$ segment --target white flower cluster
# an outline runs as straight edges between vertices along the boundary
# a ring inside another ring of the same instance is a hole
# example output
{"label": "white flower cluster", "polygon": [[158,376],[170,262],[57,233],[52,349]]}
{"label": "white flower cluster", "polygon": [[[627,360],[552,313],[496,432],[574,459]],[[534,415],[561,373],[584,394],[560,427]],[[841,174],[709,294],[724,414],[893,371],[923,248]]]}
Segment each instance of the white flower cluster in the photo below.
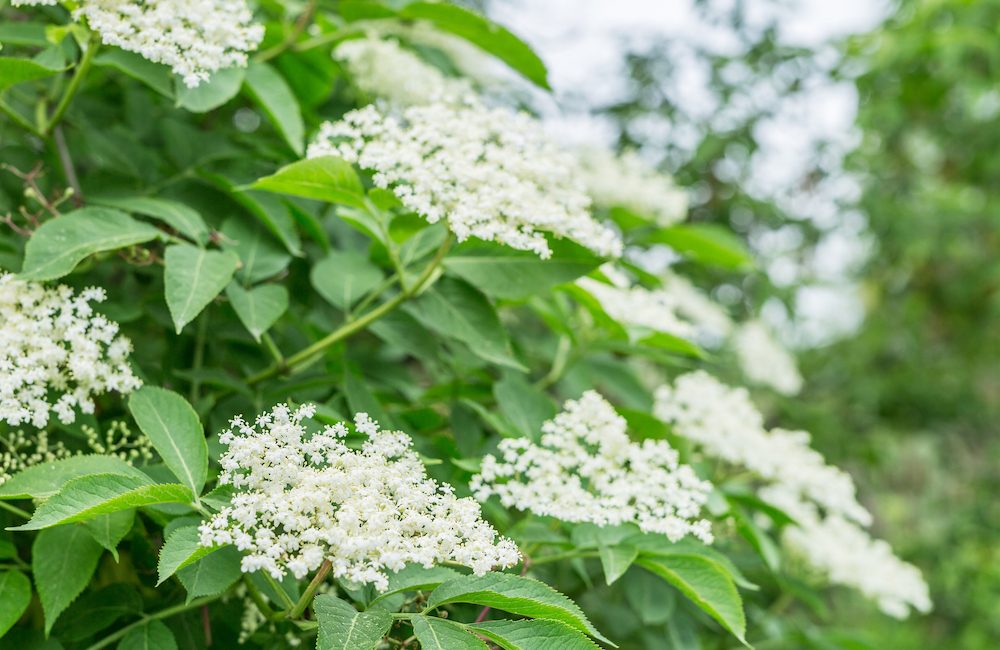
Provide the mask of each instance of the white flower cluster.
{"label": "white flower cluster", "polygon": [[589,193],[596,204],[605,207],[622,207],[642,217],[652,218],[660,226],[669,226],[684,220],[688,209],[688,197],[685,191],[677,186],[672,177],[655,169],[647,163],[634,151],[628,151],[618,155],[607,149],[591,147],[582,149],[579,156],[582,177]]}
{"label": "white flower cluster", "polygon": [[264,570],[277,579],[290,572],[299,579],[318,568],[325,559],[331,561],[333,576],[385,590],[388,571],[398,571],[411,562],[429,567],[449,560],[471,567],[476,574],[517,563],[520,554],[511,539],[497,538],[497,531],[481,518],[480,508],[472,498],[458,499],[449,487],[428,479],[406,433],[382,431],[365,413],[355,415],[356,431],[368,438],[357,452],[346,445],[347,427],[341,423],[308,436],[303,421],[313,416],[316,408],[306,404],[293,411],[283,404],[257,417],[254,426],[237,417],[219,439],[228,448],[221,458],[220,484],[232,484],[236,491],[231,503],[200,527],[202,545],[232,544],[245,553],[241,564],[244,572]]}
{"label": "white flower cluster", "polygon": [[619,256],[623,245],[617,233],[601,225],[589,213],[590,201],[576,181],[574,160],[545,137],[539,122],[529,115],[471,102],[461,105],[434,104],[409,107],[396,117],[372,105],[349,113],[340,122],[324,124],[308,152],[309,157],[336,155],[373,172],[373,182],[380,188],[391,189],[405,206],[433,223],[444,219],[460,241],[470,236],[533,252],[546,259],[552,254],[543,233],[571,239],[602,255]]}
{"label": "white flower cluster", "polygon": [[676,433],[697,442],[707,454],[752,471],[769,484],[758,493],[761,498],[787,510],[799,525],[786,528],[785,539],[835,583],[852,586],[876,601],[887,614],[905,617],[908,603],[921,612],[930,608],[927,588],[918,570],[895,557],[887,544],[871,539],[863,528],[872,524],[871,514],[857,501],[855,484],[847,473],[826,463],[822,455],[809,446],[809,435],[803,431],[766,430],[760,413],[752,403],[745,388],[729,388],[702,370],[677,377],[672,386],[662,386],[656,392],[655,415],[672,426]]}
{"label": "white flower cluster", "polygon": [[[255,50],[264,36],[264,26],[253,22],[253,13],[244,0],[82,0],[73,12],[76,20],[85,19],[89,27],[100,35],[102,42],[136,53],[153,62],[167,65],[180,76],[188,87],[193,87],[208,79],[211,73],[224,68],[247,65],[247,53]],[[56,0],[15,0],[14,5],[52,5]]]}
{"label": "white flower cluster", "polygon": [[645,532],[663,534],[674,542],[690,534],[708,544],[712,541],[709,521],[697,518],[712,488],[710,483],[700,480],[689,466],[679,464],[677,452],[667,442],[650,440],[635,444],[628,437],[625,421],[603,397],[594,391],[587,391],[579,400],[566,402],[563,411],[553,419],[544,423],[539,444],[525,438],[502,440],[499,445],[500,458],[490,455],[484,456],[480,473],[472,477],[471,486],[477,499],[483,501],[496,494],[504,506],[572,522],[590,522],[599,525],[636,524]]}
{"label": "white flower cluster", "polygon": [[344,62],[355,84],[363,92],[386,100],[393,105],[402,107],[440,102],[453,103],[461,101],[473,92],[471,84],[465,79],[449,77],[394,40],[369,34],[366,38],[343,41],[334,51],[334,57]]}
{"label": "white flower cluster", "polygon": [[742,325],[734,335],[733,344],[741,369],[751,382],[770,387],[782,394],[795,395],[801,391],[803,380],[798,370],[796,360],[781,344],[777,342],[768,327],[759,321],[751,321]]}
{"label": "white flower cluster", "polygon": [[679,315],[679,305],[672,293],[662,290],[651,290],[638,286],[618,286],[605,283],[589,277],[584,277],[577,280],[576,284],[594,297],[608,316],[622,325],[665,333],[682,338],[693,338],[696,330],[691,324],[681,319]]}
{"label": "white flower cluster", "polygon": [[696,338],[704,344],[713,347],[718,346],[733,330],[733,322],[728,312],[718,303],[714,301],[688,280],[672,272],[667,272],[661,277],[663,290],[672,296],[678,314],[686,321],[690,322],[696,333]]}
{"label": "white flower cluster", "polygon": [[142,385],[127,363],[132,343],[118,333],[118,325],[95,312],[90,304],[105,300],[105,291],[99,288],[88,288],[77,295],[67,286],[48,288],[38,283],[22,281],[10,274],[0,273],[0,420],[14,427],[27,423],[39,428],[44,427],[54,412],[62,423],[72,423],[76,417],[76,408],[85,413],[94,412],[93,396],[110,391],[128,393]]}

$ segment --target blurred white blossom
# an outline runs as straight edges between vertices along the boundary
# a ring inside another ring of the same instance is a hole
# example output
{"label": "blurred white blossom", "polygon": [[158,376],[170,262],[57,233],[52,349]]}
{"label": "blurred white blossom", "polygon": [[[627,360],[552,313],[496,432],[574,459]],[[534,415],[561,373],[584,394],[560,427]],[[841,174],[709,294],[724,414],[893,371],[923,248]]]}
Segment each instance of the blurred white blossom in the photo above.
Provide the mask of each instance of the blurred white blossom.
{"label": "blurred white blossom", "polygon": [[597,205],[608,208],[622,207],[639,216],[655,221],[659,226],[669,226],[684,220],[688,209],[688,197],[685,191],[677,186],[670,175],[659,171],[647,163],[634,151],[627,151],[621,154],[616,154],[610,150],[596,147],[588,147],[580,150],[579,155],[581,174],[589,194]]}
{"label": "blurred white blossom", "polygon": [[775,339],[769,328],[760,321],[750,321],[740,326],[733,337],[733,343],[740,366],[745,375],[752,383],[770,387],[782,394],[795,395],[801,391],[803,382],[793,355]]}
{"label": "blurred white blossom", "polygon": [[693,326],[698,342],[709,347],[717,347],[733,330],[733,322],[729,314],[723,306],[713,300],[700,289],[685,278],[667,270],[661,277],[662,289],[671,296],[679,316]]}

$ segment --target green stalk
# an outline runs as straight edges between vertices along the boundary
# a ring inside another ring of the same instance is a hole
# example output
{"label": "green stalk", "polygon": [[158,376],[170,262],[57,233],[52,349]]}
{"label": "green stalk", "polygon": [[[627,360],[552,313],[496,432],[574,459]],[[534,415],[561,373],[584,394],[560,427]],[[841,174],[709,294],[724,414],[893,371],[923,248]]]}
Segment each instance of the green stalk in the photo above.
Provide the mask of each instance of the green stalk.
{"label": "green stalk", "polygon": [[56,125],[60,122],[72,101],[86,75],[89,71],[100,45],[99,37],[96,33],[92,33],[82,58],[78,64],[75,71],[54,112],[39,129],[40,134],[45,137],[49,136]]}
{"label": "green stalk", "polygon": [[313,599],[315,593],[325,580],[332,568],[332,564],[329,560],[325,560],[294,607],[289,610],[286,618],[296,619],[301,617]]}

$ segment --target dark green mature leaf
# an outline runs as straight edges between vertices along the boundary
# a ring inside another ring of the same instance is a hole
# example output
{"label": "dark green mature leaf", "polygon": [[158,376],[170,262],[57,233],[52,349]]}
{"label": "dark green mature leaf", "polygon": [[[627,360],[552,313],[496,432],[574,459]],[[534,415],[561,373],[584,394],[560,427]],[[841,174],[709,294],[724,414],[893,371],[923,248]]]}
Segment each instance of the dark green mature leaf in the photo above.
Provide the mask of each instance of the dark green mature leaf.
{"label": "dark green mature leaf", "polygon": [[501,414],[522,436],[533,439],[539,439],[542,424],[556,415],[556,407],[544,392],[531,384],[522,376],[507,372],[501,381],[494,384],[493,391]]}
{"label": "dark green mature leaf", "polygon": [[611,546],[607,545],[603,545],[599,546],[599,555],[605,576],[606,584],[610,585],[617,581],[629,568],[638,556],[638,550],[633,546],[625,544]]}
{"label": "dark green mature leaf", "polygon": [[279,169],[275,174],[259,179],[251,186],[255,189],[275,193],[286,194],[360,208],[364,206],[364,191],[356,172],[351,164],[335,156],[324,156],[295,162]]}
{"label": "dark green mature leaf", "polygon": [[43,47],[47,45],[46,30],[47,25],[41,22],[21,21],[10,21],[0,25],[0,43],[7,45],[22,45],[39,46]]}
{"label": "dark green mature leaf", "polygon": [[62,69],[49,67],[28,59],[12,57],[0,57],[0,92],[20,83],[45,78],[59,73]]}
{"label": "dark green mature leaf", "polygon": [[310,278],[315,289],[330,303],[342,310],[347,310],[357,301],[382,283],[383,277],[381,270],[369,261],[367,256],[355,251],[333,251],[311,269]]}
{"label": "dark green mature leaf", "polygon": [[200,213],[187,205],[174,200],[139,196],[141,197],[87,197],[90,203],[111,207],[156,218],[197,243],[202,244],[206,242],[209,234],[209,229]]}
{"label": "dark green mature leaf", "polygon": [[190,503],[194,497],[189,488],[178,484],[153,484],[151,480],[112,474],[95,474],[74,479],[66,483],[58,493],[39,505],[28,523],[9,530],[36,530],[91,519],[98,516],[128,509],[166,503]]}
{"label": "dark green mature leaf", "polygon": [[392,617],[389,613],[375,610],[362,612],[357,611],[353,606],[331,594],[324,594],[315,598],[313,607],[319,626],[317,650],[373,650],[388,632],[392,622]]}
{"label": "dark green mature leaf", "polygon": [[234,217],[225,221],[222,227],[224,237],[223,246],[237,254],[243,266],[237,271],[237,277],[244,285],[252,284],[281,273],[289,264],[292,258],[279,244],[276,240],[261,227],[246,219]]}
{"label": "dark green mature leaf", "polygon": [[675,556],[671,557],[642,557],[635,563],[667,581],[678,589],[700,608],[716,620],[745,645],[746,622],[741,599],[730,575],[723,566],[707,558],[696,556]]}
{"label": "dark green mature leaf", "polygon": [[118,474],[142,480],[148,478],[144,473],[117,457],[93,454],[75,456],[55,461],[38,464],[21,471],[0,486],[0,499],[45,499],[57,493],[65,483],[76,478],[92,474]]}
{"label": "dark green mature leaf", "polygon": [[415,616],[411,621],[415,635],[420,642],[422,650],[486,650],[487,646],[481,639],[468,630],[463,625],[440,618],[424,616]]}
{"label": "dark green mature leaf", "polygon": [[85,207],[45,222],[32,235],[25,247],[25,258],[20,277],[33,280],[52,280],[67,275],[85,258],[95,253],[114,250],[152,240],[161,234],[156,228],[136,220],[119,210],[97,207]]}
{"label": "dark green mature leaf", "polygon": [[455,248],[444,260],[443,265],[448,272],[462,278],[489,295],[501,298],[517,299],[549,291],[552,287],[569,282],[586,275],[599,266],[604,261],[587,249],[566,240],[553,240],[550,244],[554,255],[545,261],[534,253],[516,250],[506,246],[475,240],[470,240]]}
{"label": "dark green mature leaf", "polygon": [[599,646],[578,631],[558,621],[537,619],[535,620],[506,620],[488,621],[471,625],[468,628],[486,637],[504,650],[599,650]]}
{"label": "dark green mature leaf", "polygon": [[449,278],[444,278],[433,287],[420,296],[416,301],[407,305],[405,309],[424,325],[440,334],[453,338],[467,344],[474,353],[485,360],[519,370],[527,370],[512,355],[507,335],[493,306],[477,289],[462,281]]}
{"label": "dark green mature leaf", "polygon": [[158,620],[150,620],[144,624],[129,631],[118,645],[118,650],[177,650],[178,646],[173,633],[165,624]]}
{"label": "dark green mature leaf", "polygon": [[274,68],[265,63],[252,63],[247,69],[244,81],[245,87],[252,98],[261,107],[295,153],[301,157],[303,153],[304,126],[298,102],[285,80]]}
{"label": "dark green mature leaf", "polygon": [[97,590],[90,591],[67,608],[54,627],[54,636],[65,642],[83,640],[110,626],[122,617],[137,614],[142,611],[142,598],[133,586],[121,583],[115,583]]}
{"label": "dark green mature leaf", "polygon": [[248,191],[236,184],[231,178],[218,174],[202,172],[201,177],[211,183],[240,205],[284,245],[288,252],[294,256],[300,257],[304,254],[301,248],[301,238],[287,204],[276,197],[264,192]]}
{"label": "dark green mature leaf", "polygon": [[418,564],[410,564],[400,571],[389,575],[388,587],[373,600],[372,604],[392,595],[408,591],[425,590],[430,590],[447,581],[461,577],[461,574],[454,570],[443,566],[437,566],[426,568]]}
{"label": "dark green mature leaf", "polygon": [[129,76],[145,84],[162,95],[170,99],[174,99],[173,76],[168,66],[152,62],[140,55],[117,48],[105,48],[94,58],[94,65],[112,67]]}
{"label": "dark green mature leaf", "polygon": [[128,407],[135,420],[173,474],[196,495],[200,495],[207,479],[208,463],[207,445],[200,419],[187,400],[175,392],[154,386],[144,386],[129,397]]}
{"label": "dark green mature leaf", "polygon": [[87,532],[82,526],[63,526],[41,531],[37,536],[32,547],[32,573],[44,614],[46,634],[50,631],[57,618],[77,597],[91,580],[103,549]]}
{"label": "dark green mature leaf", "polygon": [[187,603],[198,597],[214,595],[223,592],[239,579],[242,574],[240,566],[241,560],[240,554],[234,547],[226,546],[178,570],[176,575],[187,590]]}
{"label": "dark green mature leaf", "polygon": [[236,254],[230,251],[213,251],[185,244],[176,244],[168,247],[165,253],[165,272],[164,276],[166,301],[178,334],[192,320],[223,290],[230,281],[239,264],[239,260]]}
{"label": "dark green mature leaf", "polygon": [[116,562],[119,558],[117,548],[122,539],[127,535],[133,526],[135,518],[135,510],[130,509],[99,516],[81,523],[102,547],[111,552]]}
{"label": "dark green mature leaf", "polygon": [[503,61],[512,68],[540,87],[549,89],[545,64],[531,48],[508,30],[492,22],[480,15],[452,4],[441,2],[413,2],[400,9],[400,15],[406,18],[430,21],[435,27],[461,37]]}
{"label": "dark green mature leaf", "polygon": [[212,75],[210,79],[191,89],[178,80],[176,94],[178,106],[194,113],[205,113],[221,106],[237,95],[242,85],[246,72],[245,68],[233,67],[219,70]]}
{"label": "dark green mature leaf", "polygon": [[206,556],[222,548],[223,547],[207,547],[199,545],[199,535],[198,526],[182,526],[172,531],[167,537],[160,551],[158,565],[158,580],[157,585],[161,584],[172,575],[178,571],[196,562]]}
{"label": "dark green mature leaf", "polygon": [[635,570],[626,574],[619,583],[629,606],[642,623],[649,627],[663,624],[671,620],[676,606],[677,591],[668,583],[659,577],[645,570]]}
{"label": "dark green mature leaf", "polygon": [[743,242],[730,231],[712,224],[684,224],[658,230],[650,239],[652,242],[667,244],[680,253],[702,263],[731,269],[745,269],[753,266],[753,259]]}
{"label": "dark green mature leaf", "polygon": [[524,616],[557,620],[571,627],[603,641],[607,641],[593,626],[582,611],[572,600],[545,584],[532,578],[500,573],[488,573],[482,576],[467,576],[444,583],[432,592],[427,601],[428,609],[458,602],[486,606]]}
{"label": "dark green mature leaf", "polygon": [[261,285],[250,289],[245,289],[235,282],[231,282],[226,289],[226,294],[233,308],[240,320],[258,343],[263,335],[288,309],[289,299],[288,291],[284,286],[276,284]]}
{"label": "dark green mature leaf", "polygon": [[20,618],[31,602],[31,585],[29,580],[23,573],[13,570],[0,572],[0,638],[4,635]]}

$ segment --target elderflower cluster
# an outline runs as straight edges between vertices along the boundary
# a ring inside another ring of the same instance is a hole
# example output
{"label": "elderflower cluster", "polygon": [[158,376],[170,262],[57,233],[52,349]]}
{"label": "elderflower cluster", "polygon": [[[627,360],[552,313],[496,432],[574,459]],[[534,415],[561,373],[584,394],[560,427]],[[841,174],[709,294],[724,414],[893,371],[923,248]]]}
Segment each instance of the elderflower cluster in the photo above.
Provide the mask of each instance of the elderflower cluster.
{"label": "elderflower cluster", "polygon": [[222,456],[220,482],[235,487],[232,502],[200,527],[201,545],[232,544],[245,553],[242,562],[243,572],[266,571],[277,579],[289,572],[300,579],[329,559],[334,577],[387,589],[387,571],[398,571],[411,562],[428,567],[447,561],[468,565],[479,576],[495,567],[507,567],[517,562],[520,554],[511,539],[497,538],[496,530],[482,519],[478,504],[470,498],[458,499],[449,488],[429,479],[406,433],[381,431],[365,413],[355,415],[356,431],[366,438],[359,451],[347,447],[348,428],[341,422],[309,436],[303,423],[315,413],[315,407],[305,404],[294,411],[282,404],[259,416],[253,426],[237,416],[219,440],[229,448]]}
{"label": "elderflower cluster", "polygon": [[733,343],[738,361],[743,372],[751,382],[772,388],[783,395],[795,395],[802,390],[803,380],[798,370],[796,360],[774,337],[768,327],[759,321],[751,321],[742,325],[734,335]]}
{"label": "elderflower cluster", "polygon": [[396,40],[381,38],[375,34],[369,34],[366,38],[343,41],[334,51],[334,57],[344,62],[355,84],[364,93],[387,100],[390,104],[401,107],[428,104],[440,101],[454,103],[470,95],[473,91],[468,80],[449,77],[411,51],[403,48]]}
{"label": "elderflower cluster", "polygon": [[392,191],[406,207],[433,223],[444,220],[460,241],[473,237],[536,253],[544,259],[552,255],[544,233],[571,239],[602,255],[619,256],[623,245],[617,234],[596,221],[589,212],[590,201],[576,180],[574,160],[546,138],[538,121],[529,115],[500,108],[489,108],[471,99],[463,105],[435,104],[405,108],[398,116],[371,105],[348,113],[338,122],[324,124],[308,152],[310,158],[333,154],[372,172],[375,186]]}
{"label": "elderflower cluster", "polygon": [[684,220],[688,209],[688,198],[686,192],[677,186],[672,177],[657,170],[644,161],[635,151],[628,151],[618,155],[607,149],[590,147],[581,150],[579,158],[582,178],[590,195],[596,204],[607,208],[622,207],[640,216],[654,219],[660,226],[669,226]]}
{"label": "elderflower cluster", "polygon": [[663,291],[671,295],[678,314],[694,328],[696,338],[705,345],[718,346],[733,330],[733,323],[727,311],[718,303],[714,301],[688,280],[672,272],[667,272],[662,276]]}
{"label": "elderflower cluster", "polygon": [[614,284],[610,284],[587,277],[579,278],[575,284],[594,297],[610,318],[625,326],[666,333],[681,338],[693,338],[697,331],[694,326],[680,317],[680,305],[672,292],[661,290],[651,290],[636,286],[630,286],[627,279],[622,280],[615,274],[608,274],[606,266],[601,269]]}
{"label": "elderflower cluster", "polygon": [[[211,73],[224,68],[247,65],[247,54],[256,49],[264,35],[264,26],[253,22],[253,13],[244,0],[82,0],[73,12],[75,20],[85,20],[89,28],[99,34],[103,43],[136,53],[153,62],[167,65],[191,88],[207,80]],[[52,5],[56,0],[15,0],[14,5]]]}
{"label": "elderflower cluster", "polygon": [[634,523],[646,532],[662,534],[674,542],[690,534],[708,544],[712,541],[709,521],[698,518],[712,488],[711,484],[698,478],[691,468],[678,462],[678,454],[667,442],[650,440],[635,444],[628,437],[625,421],[603,397],[594,391],[587,391],[579,400],[566,402],[561,413],[543,424],[540,443],[524,438],[502,440],[499,445],[500,459],[490,454],[483,458],[480,473],[472,478],[471,487],[477,499],[483,501],[496,494],[504,506],[572,522],[590,522],[601,526]]}
{"label": "elderflower cluster", "polygon": [[53,412],[62,423],[72,423],[76,417],[76,408],[85,413],[94,412],[93,396],[110,391],[129,393],[142,385],[127,363],[132,343],[118,333],[119,325],[94,312],[91,304],[105,300],[105,291],[99,288],[88,288],[77,294],[66,285],[50,288],[38,283],[23,281],[10,274],[0,273],[0,420],[14,427],[27,423],[39,428],[47,424]]}

